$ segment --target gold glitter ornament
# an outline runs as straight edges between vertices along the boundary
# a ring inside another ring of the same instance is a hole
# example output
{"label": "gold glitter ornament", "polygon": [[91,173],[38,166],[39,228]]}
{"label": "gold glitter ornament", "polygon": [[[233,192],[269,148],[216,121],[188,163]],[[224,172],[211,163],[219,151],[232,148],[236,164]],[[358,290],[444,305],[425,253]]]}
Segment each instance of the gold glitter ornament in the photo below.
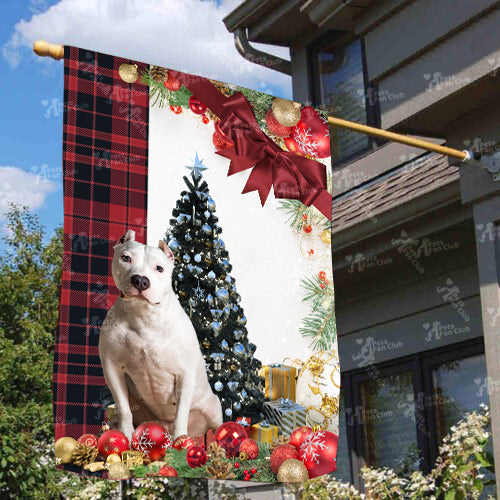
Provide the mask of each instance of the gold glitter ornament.
{"label": "gold glitter ornament", "polygon": [[113,463],[109,466],[108,474],[108,478],[112,480],[125,480],[130,478],[130,471],[128,467],[125,463],[121,462]]}
{"label": "gold glitter ornament", "polygon": [[301,117],[300,104],[284,99],[278,98],[274,98],[272,105],[272,110],[273,114],[276,119],[280,124],[288,127],[292,127],[297,124]]}
{"label": "gold glitter ornament", "polygon": [[331,231],[329,230],[323,230],[320,236],[321,240],[327,245],[331,245]]}
{"label": "gold glitter ornament", "polygon": [[87,470],[91,472],[95,472],[99,471],[104,470],[105,463],[102,461],[98,461],[100,462],[94,462],[89,464],[84,467],[84,470]]}
{"label": "gold glitter ornament", "polygon": [[300,460],[296,459],[287,459],[280,466],[277,474],[277,478],[278,482],[301,482],[305,481],[309,479],[309,475],[307,469],[304,464]]}
{"label": "gold glitter ornament", "polygon": [[322,398],[322,402],[320,406],[320,411],[328,418],[335,414],[339,414],[339,401],[338,397],[336,398],[324,394]]}
{"label": "gold glitter ornament", "polygon": [[115,453],[113,453],[106,458],[106,464],[109,466],[114,463],[118,463],[122,462],[122,461],[119,455]]}
{"label": "gold glitter ornament", "polygon": [[73,461],[73,454],[79,443],[74,438],[68,437],[62,437],[56,441],[55,446],[55,450],[56,464],[67,464]]}
{"label": "gold glitter ornament", "polygon": [[120,65],[119,70],[119,74],[123,81],[127,83],[133,83],[137,80],[139,75],[138,68],[136,64],[129,64],[125,63]]}
{"label": "gold glitter ornament", "polygon": [[324,361],[318,357],[314,356],[311,356],[306,364],[307,367],[311,373],[315,376],[319,376],[323,373],[324,367]]}

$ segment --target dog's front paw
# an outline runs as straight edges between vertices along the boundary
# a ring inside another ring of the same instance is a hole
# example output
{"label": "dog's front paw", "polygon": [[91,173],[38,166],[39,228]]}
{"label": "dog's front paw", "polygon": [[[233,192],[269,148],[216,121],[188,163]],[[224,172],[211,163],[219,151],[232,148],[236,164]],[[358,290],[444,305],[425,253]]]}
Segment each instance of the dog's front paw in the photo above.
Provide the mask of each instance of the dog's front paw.
{"label": "dog's front paw", "polygon": [[132,436],[134,432],[134,428],[132,424],[130,423],[121,423],[118,428],[122,432],[123,432],[131,444],[132,438]]}

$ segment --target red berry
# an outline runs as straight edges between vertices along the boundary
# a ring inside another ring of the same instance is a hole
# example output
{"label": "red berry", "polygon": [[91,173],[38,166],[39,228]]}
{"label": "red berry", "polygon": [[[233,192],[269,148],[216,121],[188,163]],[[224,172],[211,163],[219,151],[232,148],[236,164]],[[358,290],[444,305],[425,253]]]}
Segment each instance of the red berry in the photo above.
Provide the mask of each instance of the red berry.
{"label": "red berry", "polygon": [[234,465],[235,468],[239,468],[240,465],[237,461]]}
{"label": "red berry", "polygon": [[329,280],[325,280],[325,284],[328,285],[329,285],[330,281],[329,283]]}
{"label": "red berry", "polygon": [[248,470],[244,470],[244,474],[247,475],[249,475],[249,471]]}
{"label": "red berry", "polygon": [[309,224],[305,224],[303,227],[303,229],[306,233],[310,233],[312,230],[312,226]]}
{"label": "red berry", "polygon": [[255,468],[252,468],[251,471],[252,474],[255,474],[257,472]]}
{"label": "red berry", "polygon": [[208,117],[204,115],[202,118],[202,122],[205,124],[208,124],[209,122],[210,121]]}
{"label": "red berry", "polygon": [[183,107],[179,106],[170,105],[170,110],[176,114],[178,114],[182,113],[182,108]]}
{"label": "red berry", "polygon": [[244,477],[244,481],[249,481],[250,480],[250,476],[248,475]]}
{"label": "red berry", "polygon": [[307,220],[308,217],[306,213],[304,213],[302,217],[303,220]]}
{"label": "red berry", "polygon": [[318,277],[321,281],[325,281],[326,279],[326,272],[324,271],[320,271],[318,275]]}
{"label": "red berry", "polygon": [[320,286],[320,288],[324,289],[325,288],[325,284],[323,283],[321,283]]}

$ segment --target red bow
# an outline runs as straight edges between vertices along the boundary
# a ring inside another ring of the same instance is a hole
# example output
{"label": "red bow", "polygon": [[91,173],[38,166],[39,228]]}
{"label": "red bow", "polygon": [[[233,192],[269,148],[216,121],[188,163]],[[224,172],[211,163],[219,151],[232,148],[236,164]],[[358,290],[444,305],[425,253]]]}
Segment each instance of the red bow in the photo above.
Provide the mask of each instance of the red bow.
{"label": "red bow", "polygon": [[242,193],[258,190],[263,207],[272,186],[276,198],[298,199],[306,206],[313,205],[331,221],[332,196],[328,193],[325,166],[317,161],[283,150],[260,129],[250,104],[242,93],[238,92],[227,98],[222,94],[207,80],[191,75],[174,72],[177,78],[220,118],[219,128],[235,145],[217,153],[231,160],[228,176],[253,167],[252,171]]}

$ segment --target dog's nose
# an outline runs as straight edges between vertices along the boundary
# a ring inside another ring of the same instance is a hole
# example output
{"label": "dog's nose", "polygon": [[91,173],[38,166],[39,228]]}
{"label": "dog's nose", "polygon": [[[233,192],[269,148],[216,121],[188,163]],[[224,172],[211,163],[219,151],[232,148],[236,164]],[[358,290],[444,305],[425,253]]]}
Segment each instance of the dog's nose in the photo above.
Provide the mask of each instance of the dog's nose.
{"label": "dog's nose", "polygon": [[131,282],[132,284],[137,290],[142,291],[148,289],[150,286],[150,282],[149,280],[146,276],[134,275],[131,278]]}

